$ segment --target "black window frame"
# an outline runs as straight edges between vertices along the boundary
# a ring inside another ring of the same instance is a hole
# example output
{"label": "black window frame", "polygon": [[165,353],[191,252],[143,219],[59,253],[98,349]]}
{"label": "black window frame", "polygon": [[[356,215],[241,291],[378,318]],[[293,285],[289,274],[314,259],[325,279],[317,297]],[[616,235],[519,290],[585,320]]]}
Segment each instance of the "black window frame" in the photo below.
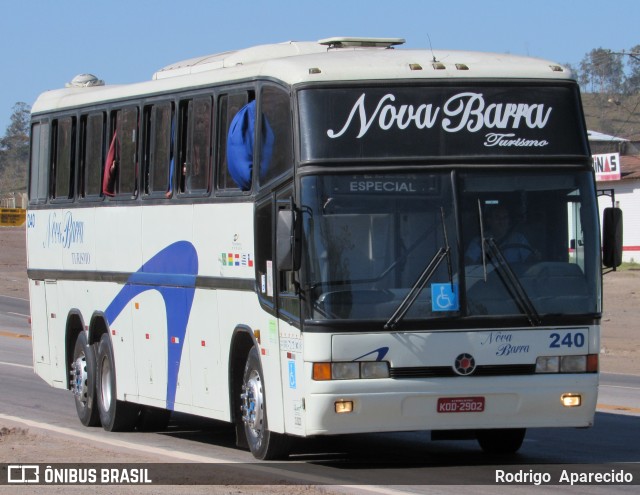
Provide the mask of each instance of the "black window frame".
{"label": "black window frame", "polygon": [[[49,180],[48,191],[49,201],[56,204],[73,202],[76,194],[75,186],[77,117],[74,115],[59,115],[51,121],[50,136],[49,161]],[[58,187],[61,182],[66,182],[67,186],[63,189]],[[62,131],[68,124],[67,135],[61,135]],[[64,127],[60,124],[65,123]],[[61,148],[62,143],[65,147]],[[64,142],[60,140],[64,138]]]}
{"label": "black window frame", "polygon": [[[103,200],[102,183],[107,146],[106,142],[107,128],[107,115],[105,109],[100,109],[87,112],[80,115],[80,138],[78,154],[79,169],[78,174],[78,200],[83,202],[88,201],[99,201]],[[88,153],[89,148],[88,144],[93,136],[91,132],[92,127],[90,121],[100,119],[103,128],[99,131],[100,137],[100,149],[97,156],[98,160],[97,164],[98,168],[97,180],[97,191],[89,190],[90,182],[89,177],[94,170],[89,159]]]}
{"label": "black window frame", "polygon": [[[29,174],[28,192],[30,205],[35,205],[46,204],[49,196],[49,162],[51,126],[49,118],[31,122],[30,139]],[[35,141],[34,136],[36,127],[38,128],[37,147],[37,155],[34,149]],[[38,163],[33,163],[35,159]]]}
{"label": "black window frame", "polygon": [[[255,147],[258,151],[257,163],[259,170],[257,177],[259,189],[266,189],[284,177],[292,176],[295,165],[294,138],[292,91],[276,84],[263,84],[260,88],[258,114],[262,117],[257,120],[258,131],[256,139],[260,139],[260,145]],[[286,102],[286,111],[281,115],[274,115],[267,104],[265,94],[269,91],[279,92],[284,97],[282,101],[272,106],[277,111],[282,110]],[[272,155],[266,174],[263,170],[263,151],[262,140],[268,139],[268,133],[272,133],[273,143]],[[281,136],[286,136],[289,140],[282,141]],[[289,128],[281,129],[283,123]],[[263,127],[270,126],[268,131]],[[266,115],[268,107],[270,115]],[[276,173],[268,173],[274,169]],[[275,168],[271,165],[275,163]]]}
{"label": "black window frame", "polygon": [[[255,174],[252,174],[252,187],[248,190],[242,190],[239,185],[235,183],[228,171],[227,152],[227,138],[229,129],[233,119],[240,109],[256,98],[256,88],[252,86],[245,86],[236,88],[225,88],[217,93],[216,98],[217,105],[216,106],[216,132],[217,152],[215,158],[214,189],[214,193],[217,197],[240,196],[247,196],[253,194],[254,187]],[[230,108],[229,102],[232,97],[235,100]]]}
{"label": "black window frame", "polygon": [[[175,171],[176,179],[175,195],[179,197],[208,197],[212,189],[213,165],[215,153],[215,145],[213,137],[215,132],[215,114],[216,108],[212,94],[206,93],[204,94],[197,94],[181,99],[178,104],[177,111],[177,131],[175,155],[176,159],[176,167]],[[205,143],[205,158],[201,161],[203,174],[190,174],[194,169],[194,160],[196,132],[197,104],[205,102],[209,104],[208,115],[208,128],[203,135],[209,140]],[[190,177],[202,177],[205,183],[203,188],[189,187]]]}
{"label": "black window frame", "polygon": [[[142,185],[143,199],[172,198],[175,193],[175,160],[173,165],[174,171],[171,171],[171,162],[175,157],[175,104],[173,100],[163,100],[147,103],[143,107],[141,148],[142,162],[141,168],[143,176]],[[158,134],[160,130],[168,139],[168,146],[163,150],[158,147]],[[168,110],[169,114],[168,128],[158,125],[165,123],[159,112]],[[162,174],[166,174],[166,180],[156,188],[155,182]],[[157,168],[158,160],[162,160],[166,165],[165,169]],[[158,151],[166,153],[164,157],[157,158]]]}

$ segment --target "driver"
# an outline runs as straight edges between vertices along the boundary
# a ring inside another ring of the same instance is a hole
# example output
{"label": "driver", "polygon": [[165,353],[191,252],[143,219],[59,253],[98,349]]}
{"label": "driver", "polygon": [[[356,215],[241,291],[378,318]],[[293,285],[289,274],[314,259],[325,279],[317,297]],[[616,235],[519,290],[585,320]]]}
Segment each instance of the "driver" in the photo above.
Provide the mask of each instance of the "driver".
{"label": "driver", "polygon": [[[511,220],[508,209],[502,205],[489,209],[486,220],[485,239],[493,238],[500,249],[507,262],[512,263],[523,262],[534,256],[535,251],[531,246],[526,237],[521,233],[513,230],[511,224]],[[480,237],[473,239],[465,254],[465,259],[470,263],[478,263],[481,261],[482,251]]]}

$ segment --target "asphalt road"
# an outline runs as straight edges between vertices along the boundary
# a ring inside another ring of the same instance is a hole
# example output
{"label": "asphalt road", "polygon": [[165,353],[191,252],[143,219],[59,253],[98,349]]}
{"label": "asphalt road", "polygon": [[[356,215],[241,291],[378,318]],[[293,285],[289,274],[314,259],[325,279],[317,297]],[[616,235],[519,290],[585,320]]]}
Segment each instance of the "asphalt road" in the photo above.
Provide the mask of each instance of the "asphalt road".
{"label": "asphalt road", "polygon": [[[89,436],[94,440],[107,442],[116,440],[146,451],[152,449],[170,454],[178,462],[204,461],[209,462],[242,463],[243,469],[258,469],[279,479],[289,475],[303,483],[330,482],[340,485],[391,486],[386,493],[419,492],[423,484],[477,484],[498,469],[525,470],[551,469],[556,464],[563,466],[621,463],[640,463],[640,376],[602,374],[598,410],[594,427],[589,429],[553,429],[529,430],[520,453],[512,458],[491,457],[482,453],[475,441],[430,441],[428,432],[357,435],[313,439],[297,443],[291,462],[274,464],[255,463],[250,453],[234,448],[233,429],[227,424],[178,414],[174,416],[167,431],[157,433],[108,433],[99,428],[84,428],[77,419],[73,399],[69,392],[51,388],[33,373],[31,362],[31,346],[27,321],[28,305],[24,300],[0,297],[0,363],[0,420],[10,418],[46,425],[70,436]],[[636,493],[637,486],[585,486],[581,493]],[[474,493],[494,493],[495,485],[475,488]],[[438,493],[460,493],[452,486],[440,486]],[[53,458],[51,462],[65,462]]]}
{"label": "asphalt road", "polygon": [[0,295],[0,332],[8,332],[29,335],[31,334],[30,326],[28,321],[30,313],[29,301],[24,299]]}

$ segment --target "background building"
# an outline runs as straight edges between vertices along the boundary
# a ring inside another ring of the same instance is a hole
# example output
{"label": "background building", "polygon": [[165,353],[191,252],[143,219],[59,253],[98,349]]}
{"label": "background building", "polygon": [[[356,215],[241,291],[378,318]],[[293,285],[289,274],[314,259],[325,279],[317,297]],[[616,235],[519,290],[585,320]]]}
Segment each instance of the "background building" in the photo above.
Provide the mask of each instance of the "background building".
{"label": "background building", "polygon": [[630,262],[640,262],[640,197],[640,156],[627,154],[635,149],[634,143],[628,140],[596,132],[589,131],[589,139],[594,159],[594,167],[596,171],[597,188],[600,194],[599,199],[599,206],[602,219],[602,212],[605,208],[614,204],[622,208],[624,221],[623,234],[623,261]]}

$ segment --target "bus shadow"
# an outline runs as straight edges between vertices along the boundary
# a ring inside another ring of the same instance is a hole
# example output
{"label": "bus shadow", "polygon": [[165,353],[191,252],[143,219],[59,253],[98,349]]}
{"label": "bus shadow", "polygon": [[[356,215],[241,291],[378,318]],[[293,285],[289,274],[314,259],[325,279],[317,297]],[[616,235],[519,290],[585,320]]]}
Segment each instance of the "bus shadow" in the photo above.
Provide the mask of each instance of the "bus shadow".
{"label": "bus shadow", "polygon": [[234,426],[228,423],[207,418],[200,417],[187,414],[174,412],[172,415],[171,420],[166,430],[159,431],[158,434],[179,439],[229,448],[235,448],[235,431]]}
{"label": "bus shadow", "polygon": [[628,462],[640,462],[640,417],[606,413],[596,413],[595,427],[589,429],[557,428],[529,429],[520,452],[514,455],[492,455],[484,453],[475,440],[431,441],[429,432],[413,432],[339,436],[322,439],[316,438],[299,444],[303,448],[293,455],[296,459],[336,466],[342,464],[352,469],[360,464],[362,468],[396,468],[400,466],[415,467],[498,465],[565,464],[604,464]]}
{"label": "bus shadow", "polygon": [[[490,455],[483,452],[475,440],[431,441],[429,431],[394,433],[360,434],[294,439],[290,460],[348,469],[369,469],[493,465],[565,464],[603,464],[627,462],[640,462],[640,417],[608,413],[596,413],[595,427],[589,429],[559,428],[529,429],[521,450],[515,455]],[[235,432],[233,426],[227,423],[178,413],[174,413],[168,429],[157,433],[167,436],[195,442],[229,448],[235,448]]]}

